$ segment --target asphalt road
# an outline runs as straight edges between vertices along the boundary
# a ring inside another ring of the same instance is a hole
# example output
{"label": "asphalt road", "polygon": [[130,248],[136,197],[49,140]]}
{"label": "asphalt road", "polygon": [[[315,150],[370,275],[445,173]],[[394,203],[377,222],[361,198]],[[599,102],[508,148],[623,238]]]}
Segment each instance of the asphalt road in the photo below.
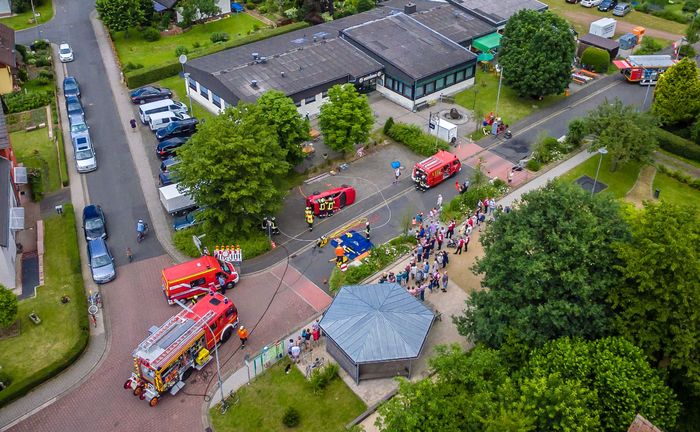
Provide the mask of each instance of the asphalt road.
{"label": "asphalt road", "polygon": [[16,43],[29,44],[40,36],[58,44],[64,41],[70,43],[75,53],[75,61],[66,65],[68,74],[75,76],[80,84],[83,103],[98,161],[98,170],[85,175],[90,203],[100,204],[105,212],[109,236],[108,243],[118,265],[126,263],[125,249],[131,247],[136,261],[164,254],[163,249],[152,233],[140,244],[136,243],[135,224],[140,217],[148,222],[148,211],[135,171],[135,167],[125,139],[123,126],[120,121],[90,20],[89,15],[94,8],[94,0],[74,0],[69,2],[56,3],[55,18],[38,28],[16,32]]}

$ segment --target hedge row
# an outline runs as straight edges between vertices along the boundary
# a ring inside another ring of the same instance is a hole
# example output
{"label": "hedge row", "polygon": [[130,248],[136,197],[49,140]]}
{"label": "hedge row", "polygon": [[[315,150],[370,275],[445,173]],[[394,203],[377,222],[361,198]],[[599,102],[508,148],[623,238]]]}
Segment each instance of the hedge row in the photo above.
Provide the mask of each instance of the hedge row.
{"label": "hedge row", "polygon": [[436,153],[438,149],[447,150],[450,148],[448,143],[425,132],[418,126],[410,124],[400,123],[395,123],[384,132],[394,140],[405,145],[418,154],[425,156],[431,156]]}
{"label": "hedge row", "polygon": [[658,129],[657,136],[658,141],[661,148],[671,153],[696,161],[700,161],[700,145],[662,129]]}
{"label": "hedge row", "polygon": [[678,170],[673,170],[669,168],[662,164],[658,164],[657,168],[659,172],[667,175],[677,180],[682,183],[686,184],[695,189],[700,190],[700,178],[694,178],[693,176],[689,175],[682,171]]}
{"label": "hedge row", "polygon": [[3,97],[8,109],[8,114],[21,112],[43,107],[51,103],[53,95],[50,91],[33,91],[29,92],[20,91],[8,94]]}
{"label": "hedge row", "polygon": [[[303,28],[309,25],[305,22],[301,22],[271,29],[262,29],[255,33],[245,37],[222,43],[215,44],[199,49],[191,51],[188,55],[189,59],[205,56],[216,52],[254,42]],[[125,71],[125,80],[129,88],[135,88],[176,75],[181,71],[182,67],[176,58],[173,61],[166,64],[128,71]]]}

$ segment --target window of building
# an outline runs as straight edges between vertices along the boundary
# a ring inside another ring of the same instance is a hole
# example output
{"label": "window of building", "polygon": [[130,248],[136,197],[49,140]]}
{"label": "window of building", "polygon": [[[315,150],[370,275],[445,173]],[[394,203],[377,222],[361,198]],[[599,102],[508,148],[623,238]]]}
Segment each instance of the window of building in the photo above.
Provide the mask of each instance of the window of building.
{"label": "window of building", "polygon": [[391,77],[387,76],[386,79],[386,86],[384,86],[390,89],[393,89],[394,81]]}
{"label": "window of building", "polygon": [[190,77],[191,78],[188,78],[189,87],[194,90],[196,91],[197,89],[197,84],[195,80]]}
{"label": "window of building", "polygon": [[451,74],[446,77],[445,78],[445,85],[447,86],[452,86],[450,85],[454,84],[454,74]]}
{"label": "window of building", "polygon": [[465,71],[463,70],[461,70],[456,73],[456,82],[459,82],[464,81],[465,77]]}
{"label": "window of building", "polygon": [[295,101],[295,106],[297,107],[301,107],[301,101],[297,101],[296,103]]}
{"label": "window of building", "polygon": [[316,101],[316,97],[314,94],[314,96],[306,98],[305,100],[305,104],[310,104],[315,102]]}
{"label": "window of building", "polygon": [[445,86],[445,80],[444,78],[440,78],[436,80],[436,90],[440,90],[444,88]]}
{"label": "window of building", "polygon": [[408,85],[404,85],[403,91],[402,94],[406,97],[410,99],[412,99],[412,87]]}
{"label": "window of building", "polygon": [[199,87],[199,94],[207,99],[209,99],[209,91],[207,88],[200,84]]}
{"label": "window of building", "polygon": [[394,84],[395,82],[394,91],[400,94],[402,93],[404,88],[404,84],[402,82],[394,80]]}
{"label": "window of building", "polygon": [[434,82],[430,82],[425,85],[425,95],[433,93],[435,90],[435,84]]}
{"label": "window of building", "polygon": [[424,90],[423,85],[419,85],[421,86],[417,86],[415,90],[415,98],[417,99],[423,96],[424,94]]}
{"label": "window of building", "polygon": [[474,77],[475,73],[475,66],[471,66],[471,67],[467,69],[467,73],[466,78],[469,79],[473,77]]}
{"label": "window of building", "polygon": [[212,103],[216,106],[220,108],[222,108],[222,102],[220,98],[215,94],[212,93]]}

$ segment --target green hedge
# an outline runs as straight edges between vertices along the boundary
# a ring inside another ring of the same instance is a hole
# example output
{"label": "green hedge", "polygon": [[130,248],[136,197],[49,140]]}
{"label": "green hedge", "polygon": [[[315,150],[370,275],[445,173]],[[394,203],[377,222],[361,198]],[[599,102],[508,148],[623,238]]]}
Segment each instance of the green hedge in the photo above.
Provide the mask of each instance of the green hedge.
{"label": "green hedge", "polygon": [[583,52],[581,58],[581,63],[586,67],[592,68],[595,72],[602,73],[606,72],[610,63],[610,54],[605,50],[595,47],[587,47]]}
{"label": "green hedge", "polygon": [[54,95],[49,91],[33,91],[29,92],[19,91],[18,92],[10,93],[4,96],[3,97],[8,109],[8,114],[21,112],[38,108],[49,105]]}
{"label": "green hedge", "polygon": [[405,145],[418,154],[425,156],[431,156],[436,153],[438,149],[447,150],[450,148],[448,143],[425,132],[417,125],[401,123],[394,123],[385,133],[394,140]]}
{"label": "green hedge", "polygon": [[[214,44],[203,48],[190,51],[187,58],[192,59],[204,56],[227,49],[247,44],[306,27],[309,23],[301,22],[271,29],[263,29],[245,37],[221,43]],[[176,59],[169,63],[135,70],[125,71],[125,79],[128,87],[132,89],[138,87],[176,75],[183,69],[180,63]]]}
{"label": "green hedge", "polygon": [[[271,246],[267,235],[262,231],[256,231],[250,237],[243,239],[239,239],[235,242],[222,240],[215,237],[210,233],[202,239],[203,245],[213,252],[215,245],[229,245],[236,244],[240,246],[243,251],[245,260],[253,258],[262,254],[270,250]],[[204,228],[201,225],[175,232],[173,236],[173,242],[175,247],[184,254],[191,257],[199,257],[200,255],[192,240],[192,235],[200,235],[204,233]]]}
{"label": "green hedge", "polygon": [[661,148],[671,153],[696,161],[700,161],[700,146],[689,140],[685,139],[663,129],[657,129],[657,137],[660,148]]}
{"label": "green hedge", "polygon": [[694,178],[693,176],[689,175],[682,171],[678,170],[673,170],[659,163],[657,166],[658,171],[671,177],[681,182],[682,183],[686,184],[695,189],[700,190],[700,178]]}
{"label": "green hedge", "polygon": [[440,220],[445,223],[453,219],[458,221],[468,214],[475,210],[477,201],[482,201],[486,198],[495,198],[503,196],[508,190],[508,186],[502,180],[498,179],[492,183],[488,183],[478,186],[471,186],[468,191],[462,194],[455,196],[444,208],[440,216]]}

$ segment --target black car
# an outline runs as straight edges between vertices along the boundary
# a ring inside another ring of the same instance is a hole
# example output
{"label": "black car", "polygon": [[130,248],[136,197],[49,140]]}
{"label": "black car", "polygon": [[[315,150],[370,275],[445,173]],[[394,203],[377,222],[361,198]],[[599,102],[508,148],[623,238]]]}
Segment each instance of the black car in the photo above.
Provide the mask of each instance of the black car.
{"label": "black car", "polygon": [[66,109],[69,117],[77,115],[84,116],[84,111],[80,99],[76,96],[69,96],[65,98],[66,105]]}
{"label": "black car", "polygon": [[159,142],[156,148],[156,152],[159,158],[164,159],[174,155],[177,149],[188,141],[189,137],[175,137]]}
{"label": "black car", "polygon": [[64,96],[67,97],[72,96],[79,97],[81,96],[78,82],[76,78],[72,76],[66,76],[63,81],[63,88]]}
{"label": "black car", "polygon": [[171,90],[154,86],[145,86],[135,90],[130,94],[132,103],[137,104],[143,104],[172,97],[173,94]]}
{"label": "black car", "polygon": [[160,142],[171,138],[180,137],[186,137],[188,138],[195,133],[198,122],[197,118],[190,118],[185,120],[175,121],[170,123],[164,128],[159,129],[156,133],[156,137]]}
{"label": "black car", "polygon": [[83,228],[85,237],[88,241],[100,238],[105,239],[107,238],[106,222],[104,214],[100,206],[91,204],[83,208]]}
{"label": "black car", "polygon": [[614,9],[618,2],[617,0],[603,0],[598,7],[598,10],[601,11],[606,12],[611,10]]}

